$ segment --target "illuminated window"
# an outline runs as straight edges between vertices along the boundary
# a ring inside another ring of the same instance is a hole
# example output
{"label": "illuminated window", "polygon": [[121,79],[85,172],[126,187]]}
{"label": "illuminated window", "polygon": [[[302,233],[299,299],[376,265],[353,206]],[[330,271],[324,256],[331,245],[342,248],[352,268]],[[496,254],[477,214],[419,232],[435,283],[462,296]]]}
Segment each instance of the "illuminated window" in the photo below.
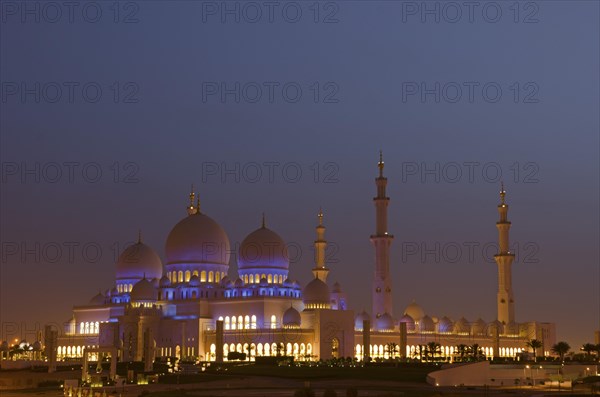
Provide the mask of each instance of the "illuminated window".
{"label": "illuminated window", "polygon": [[206,282],[207,276],[207,274],[205,270],[203,270],[202,272],[201,270],[200,277],[200,281],[202,282]]}
{"label": "illuminated window", "polygon": [[259,283],[260,282],[260,278],[259,274],[255,274],[255,283]]}
{"label": "illuminated window", "polygon": [[273,279],[271,274],[269,274],[267,278],[267,281],[270,285],[273,281]]}
{"label": "illuminated window", "polygon": [[276,317],[277,316],[273,315],[271,317],[271,322],[270,327],[273,329],[277,328],[276,327]]}
{"label": "illuminated window", "polygon": [[249,283],[254,283],[254,275],[250,274],[249,277]]}
{"label": "illuminated window", "polygon": [[80,326],[79,333],[82,334],[84,333],[84,323],[82,322],[81,321]]}
{"label": "illuminated window", "polygon": [[225,318],[224,324],[224,328],[225,330],[229,330],[230,328],[230,318],[231,317],[227,316]]}
{"label": "illuminated window", "polygon": [[236,326],[237,320],[235,316],[232,316],[231,321],[231,328],[232,330],[236,330]]}
{"label": "illuminated window", "polygon": [[244,324],[244,329],[250,329],[250,317],[247,315],[246,314],[244,321],[245,319]]}
{"label": "illuminated window", "polygon": [[215,282],[218,282],[216,283],[220,282],[220,274],[219,272],[215,272]]}
{"label": "illuminated window", "polygon": [[186,270],[185,273],[185,282],[189,282],[191,275],[190,271],[188,270]]}
{"label": "illuminated window", "polygon": [[251,329],[256,329],[256,322],[257,318],[256,315],[252,315],[251,318]]}
{"label": "illuminated window", "polygon": [[238,320],[237,318],[238,324],[238,329],[242,329],[244,328],[243,325],[243,318],[242,316],[238,316]]}
{"label": "illuminated window", "polygon": [[258,343],[256,346],[256,355],[258,356],[262,356],[263,354],[263,347],[262,343]]}
{"label": "illuminated window", "polygon": [[212,271],[211,270],[208,274],[208,282],[212,283],[214,280],[214,272]]}
{"label": "illuminated window", "polygon": [[183,271],[179,270],[181,271],[178,271],[178,282],[183,282]]}
{"label": "illuminated window", "polygon": [[261,281],[264,277],[266,280],[266,275],[264,274],[261,275]]}
{"label": "illuminated window", "polygon": [[248,275],[245,275],[243,276],[244,284],[248,284]]}

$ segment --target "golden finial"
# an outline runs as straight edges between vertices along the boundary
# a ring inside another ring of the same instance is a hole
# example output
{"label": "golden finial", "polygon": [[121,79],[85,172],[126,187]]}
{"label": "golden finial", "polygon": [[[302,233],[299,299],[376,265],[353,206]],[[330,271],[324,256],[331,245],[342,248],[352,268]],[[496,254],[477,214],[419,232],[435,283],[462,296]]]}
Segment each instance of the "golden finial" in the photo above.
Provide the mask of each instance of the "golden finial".
{"label": "golden finial", "polygon": [[323,220],[323,215],[322,208],[320,207],[318,215],[319,222],[319,226],[322,226]]}
{"label": "golden finial", "polygon": [[506,192],[504,188],[504,184],[502,180],[501,183],[501,189],[500,194],[501,200],[501,204],[505,205],[505,198]]}
{"label": "golden finial", "polygon": [[383,177],[384,161],[383,162],[382,150],[380,150],[379,153],[379,160],[378,164],[379,172],[380,177]]}
{"label": "golden finial", "polygon": [[266,228],[265,213],[264,211],[262,214],[262,226],[261,226],[262,228]]}
{"label": "golden finial", "polygon": [[195,185],[191,184],[191,190],[189,195],[190,203],[190,207],[193,207],[194,199],[195,197],[194,186]]}

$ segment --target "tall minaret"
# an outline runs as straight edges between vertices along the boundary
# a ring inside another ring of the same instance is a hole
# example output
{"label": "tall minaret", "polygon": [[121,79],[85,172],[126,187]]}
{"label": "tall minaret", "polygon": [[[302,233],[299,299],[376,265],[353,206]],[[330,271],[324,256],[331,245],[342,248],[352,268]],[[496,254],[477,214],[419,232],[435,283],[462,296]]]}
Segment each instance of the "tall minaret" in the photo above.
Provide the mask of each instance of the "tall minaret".
{"label": "tall minaret", "polygon": [[502,183],[500,194],[501,202],[498,206],[498,210],[500,219],[496,224],[499,235],[499,252],[494,257],[498,267],[497,320],[504,324],[510,324],[514,323],[514,304],[512,284],[511,266],[515,255],[509,251],[509,231],[512,223],[507,220],[508,206],[505,202],[505,197],[506,193]]}
{"label": "tall minaret", "polygon": [[323,213],[320,208],[318,215],[318,225],[316,228],[316,232],[317,238],[314,242],[315,256],[315,268],[311,269],[315,278],[319,278],[321,281],[326,282],[327,276],[330,270],[326,267],[325,260],[325,252],[327,244],[325,237],[325,227],[323,224]]}
{"label": "tall minaret", "polygon": [[392,317],[392,292],[391,288],[392,284],[389,267],[390,255],[390,246],[394,237],[387,232],[387,209],[389,202],[389,197],[386,197],[386,193],[387,179],[383,175],[384,164],[381,151],[378,166],[380,175],[376,178],[377,196],[373,199],[376,207],[376,233],[369,238],[375,249],[375,271],[373,285],[373,315],[376,319],[387,312]]}

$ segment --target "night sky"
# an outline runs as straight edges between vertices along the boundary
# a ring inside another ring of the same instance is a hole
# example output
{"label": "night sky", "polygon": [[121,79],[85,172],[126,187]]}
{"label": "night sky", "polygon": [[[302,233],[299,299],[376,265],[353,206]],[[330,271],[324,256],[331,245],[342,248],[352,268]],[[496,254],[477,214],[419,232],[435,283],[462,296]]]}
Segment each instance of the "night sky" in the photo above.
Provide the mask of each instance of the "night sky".
{"label": "night sky", "polygon": [[[1,239],[1,304],[2,340],[48,323],[69,320],[71,307],[114,285],[114,263],[117,252],[139,235],[164,258],[164,244],[169,231],[184,215],[192,182],[201,196],[202,210],[225,228],[233,247],[260,225],[261,212],[266,212],[267,225],[292,246],[291,277],[305,283],[310,280],[318,209],[324,208],[331,282],[340,281],[354,311],[370,310],[374,252],[368,238],[374,231],[374,197],[379,149],[383,150],[390,202],[389,230],[394,236],[391,265],[394,282],[394,314],[397,318],[414,298],[430,316],[493,320],[496,315],[496,266],[493,260],[500,181],[504,180],[512,223],[511,242],[518,247],[513,273],[517,321],[556,321],[558,337],[576,347],[592,340],[600,321],[599,224],[599,3],[594,1],[478,2],[470,8],[459,3],[382,1],[280,2],[121,1],[75,2],[73,10],[59,3],[1,1]],[[236,256],[232,255],[230,276],[236,274]]]}

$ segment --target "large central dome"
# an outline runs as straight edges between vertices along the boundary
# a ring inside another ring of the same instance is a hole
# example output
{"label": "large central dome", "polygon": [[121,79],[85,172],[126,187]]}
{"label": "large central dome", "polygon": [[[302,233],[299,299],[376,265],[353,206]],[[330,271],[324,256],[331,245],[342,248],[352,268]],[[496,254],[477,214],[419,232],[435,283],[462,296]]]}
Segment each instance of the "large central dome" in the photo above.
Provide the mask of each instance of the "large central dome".
{"label": "large central dome", "polygon": [[197,213],[188,216],[175,225],[167,237],[165,252],[167,261],[167,264],[197,264],[202,263],[228,265],[230,257],[230,245],[229,240],[223,228],[210,217],[201,213]]}

